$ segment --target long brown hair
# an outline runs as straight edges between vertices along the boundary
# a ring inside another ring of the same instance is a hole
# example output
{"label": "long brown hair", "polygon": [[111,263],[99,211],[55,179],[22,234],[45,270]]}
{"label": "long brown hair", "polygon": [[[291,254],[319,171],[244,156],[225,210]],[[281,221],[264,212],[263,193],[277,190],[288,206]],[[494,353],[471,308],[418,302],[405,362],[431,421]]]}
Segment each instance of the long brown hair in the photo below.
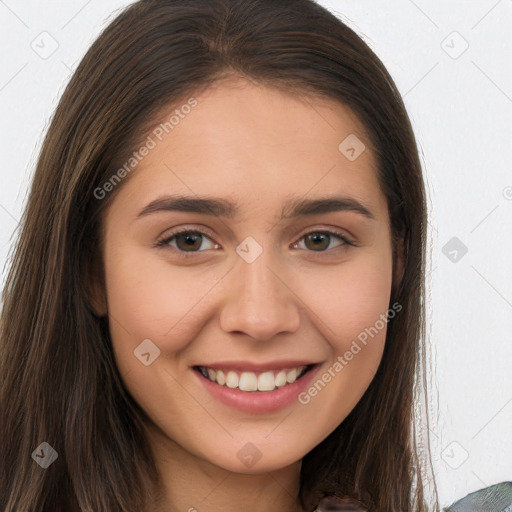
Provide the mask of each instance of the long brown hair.
{"label": "long brown hair", "polygon": [[[1,421],[2,458],[0,478],[0,510],[5,511],[49,511],[141,512],[158,476],[142,427],[144,413],[125,389],[114,360],[106,319],[96,316],[90,302],[92,282],[103,284],[101,256],[101,215],[123,183],[103,200],[97,193],[131,155],[155,116],[166,106],[175,105],[221,78],[234,74],[291,92],[337,100],[350,107],[366,127],[378,165],[379,181],[387,200],[395,249],[403,241],[403,278],[393,286],[390,304],[398,302],[403,309],[389,322],[385,348],[376,376],[355,408],[333,433],[303,458],[299,501],[310,511],[325,494],[357,498],[370,509],[385,512],[438,510],[437,496],[428,498],[413,431],[416,376],[425,374],[424,348],[425,332],[424,291],[427,213],[423,178],[414,135],[401,96],[383,64],[358,35],[327,10],[310,0],[141,0],[126,8],[99,36],[78,66],[58,105],[43,144],[4,289],[0,337]],[[52,466],[42,470],[31,455],[45,441],[59,454]]]}

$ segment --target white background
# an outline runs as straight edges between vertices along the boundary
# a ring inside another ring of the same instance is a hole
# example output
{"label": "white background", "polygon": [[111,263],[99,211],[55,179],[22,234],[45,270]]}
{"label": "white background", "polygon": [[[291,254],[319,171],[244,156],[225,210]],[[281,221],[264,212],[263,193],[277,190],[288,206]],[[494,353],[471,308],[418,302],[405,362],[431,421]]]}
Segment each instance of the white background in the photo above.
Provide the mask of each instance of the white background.
{"label": "white background", "polygon": [[[434,468],[443,507],[470,492],[512,478],[512,135],[512,0],[465,0],[436,2],[432,0],[395,0],[385,3],[374,0],[324,0],[319,3],[331,9],[360,34],[386,65],[404,98],[420,146],[429,196],[431,244],[429,283],[429,343],[435,360],[433,412],[440,408],[430,427]],[[0,265],[6,261],[10,237],[18,224],[44,131],[71,72],[102,28],[115,16],[115,10],[131,2],[120,0],[74,0],[70,1],[0,0],[0,29],[1,53],[0,96],[1,114]],[[447,245],[456,236],[460,247]],[[463,257],[460,243],[468,248]]]}

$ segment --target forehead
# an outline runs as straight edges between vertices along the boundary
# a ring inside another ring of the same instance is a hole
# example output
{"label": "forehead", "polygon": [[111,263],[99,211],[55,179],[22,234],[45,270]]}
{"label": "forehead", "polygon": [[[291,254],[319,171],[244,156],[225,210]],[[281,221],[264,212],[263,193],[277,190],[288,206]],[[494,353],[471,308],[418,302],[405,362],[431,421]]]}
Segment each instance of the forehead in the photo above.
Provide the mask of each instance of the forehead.
{"label": "forehead", "polygon": [[312,193],[323,195],[333,192],[348,194],[374,205],[382,200],[373,153],[365,127],[350,108],[337,101],[309,96],[301,96],[241,79],[233,79],[219,82],[194,96],[196,102],[193,108],[182,108],[176,104],[161,112],[153,127],[145,135],[145,141],[151,139],[152,147],[137,165],[120,195],[138,203],[154,200],[156,194],[173,193],[236,197],[243,205],[267,207],[271,200],[280,201]]}

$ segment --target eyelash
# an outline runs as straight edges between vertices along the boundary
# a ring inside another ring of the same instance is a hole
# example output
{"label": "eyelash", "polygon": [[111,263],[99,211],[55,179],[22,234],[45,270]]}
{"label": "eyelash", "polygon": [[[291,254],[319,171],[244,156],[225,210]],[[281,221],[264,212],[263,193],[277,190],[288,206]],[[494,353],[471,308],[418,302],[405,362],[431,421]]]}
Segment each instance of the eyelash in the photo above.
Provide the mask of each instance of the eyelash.
{"label": "eyelash", "polygon": [[[170,248],[179,253],[181,257],[188,258],[193,257],[199,253],[203,252],[205,251],[182,251],[179,249],[167,245],[176,237],[183,234],[188,234],[205,236],[210,239],[213,239],[209,235],[198,230],[184,228],[166,235],[155,242],[155,247],[160,248]],[[329,249],[322,251],[307,251],[309,252],[321,254],[348,246],[356,247],[357,245],[349,240],[343,233],[337,231],[323,230],[313,230],[302,235],[299,241],[312,234],[320,234],[332,236],[340,239],[343,243],[339,246],[333,249]],[[294,245],[298,243],[299,242],[295,242]]]}

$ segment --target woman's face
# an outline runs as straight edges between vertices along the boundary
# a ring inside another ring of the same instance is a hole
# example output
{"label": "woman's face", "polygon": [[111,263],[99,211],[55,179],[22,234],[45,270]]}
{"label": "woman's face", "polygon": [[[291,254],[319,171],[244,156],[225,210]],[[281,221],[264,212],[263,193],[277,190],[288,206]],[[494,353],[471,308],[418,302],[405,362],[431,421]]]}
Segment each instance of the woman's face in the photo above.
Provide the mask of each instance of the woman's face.
{"label": "woman's face", "polygon": [[105,215],[104,257],[109,324],[116,360],[126,387],[152,421],[151,427],[164,445],[236,473],[265,473],[297,462],[340,424],[359,401],[374,376],[382,356],[392,280],[392,252],[386,200],[378,184],[376,166],[362,126],[350,110],[335,101],[304,99],[242,80],[223,81],[197,96],[193,108],[172,107],[162,124],[178,109],[180,122],[149,133],[148,150],[119,191]]}

